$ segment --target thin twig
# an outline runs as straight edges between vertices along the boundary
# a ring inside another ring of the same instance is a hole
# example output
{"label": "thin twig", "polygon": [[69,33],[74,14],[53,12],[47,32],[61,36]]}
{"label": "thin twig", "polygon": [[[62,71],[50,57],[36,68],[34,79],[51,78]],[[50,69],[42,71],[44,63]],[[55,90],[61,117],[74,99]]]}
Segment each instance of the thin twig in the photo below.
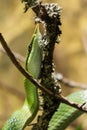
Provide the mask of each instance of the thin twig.
{"label": "thin twig", "polygon": [[75,108],[76,108],[87,113],[87,107],[85,107],[86,103],[87,102],[83,102],[82,104],[75,103],[71,101],[67,100],[67,98],[65,98],[65,97],[61,95],[61,99],[60,100],[61,102],[74,107]]}
{"label": "thin twig", "polygon": [[0,89],[3,89],[10,92],[12,94],[16,95],[17,96],[22,100],[24,100],[24,96],[25,97],[23,92],[22,92],[14,87],[12,87],[3,83],[0,81]]}
{"label": "thin twig", "polygon": [[1,33],[0,34],[0,40],[3,47],[7,53],[9,57],[18,70],[29,80],[39,88],[43,91],[49,94],[49,95],[54,97],[55,98],[56,98],[61,101],[61,102],[71,106],[80,110],[84,112],[87,112],[87,108],[83,107],[83,106],[73,102],[69,101],[64,97],[61,95],[55,94],[54,96],[54,93],[46,88],[47,87],[42,86],[38,81],[37,83],[37,80],[32,78],[32,76],[25,71],[25,70],[16,59],[14,55],[8,46]]}
{"label": "thin twig", "polygon": [[63,84],[68,86],[69,87],[76,88],[87,89],[87,84],[76,82],[65,77],[61,74],[59,73],[55,73],[54,76],[59,82]]}

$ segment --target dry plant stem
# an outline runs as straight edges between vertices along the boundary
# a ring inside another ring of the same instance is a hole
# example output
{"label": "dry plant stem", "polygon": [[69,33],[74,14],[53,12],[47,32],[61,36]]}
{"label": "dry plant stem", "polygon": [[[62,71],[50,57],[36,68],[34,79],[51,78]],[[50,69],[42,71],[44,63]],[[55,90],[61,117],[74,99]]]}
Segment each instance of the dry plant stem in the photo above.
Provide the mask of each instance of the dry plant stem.
{"label": "dry plant stem", "polygon": [[62,80],[59,80],[60,82],[70,87],[80,88],[83,89],[87,89],[87,85],[85,84],[84,84],[70,80],[64,77]]}
{"label": "dry plant stem", "polygon": [[54,96],[52,97],[59,99],[57,100],[60,100],[60,102],[64,103],[78,109],[84,112],[87,112],[87,108],[84,107],[85,103],[84,103],[80,105],[76,103],[69,101],[64,97],[61,95],[59,95],[55,94],[55,96],[53,92],[49,90],[45,87],[43,86],[38,82],[37,81],[37,80],[32,78],[32,76],[30,76],[20,64],[16,59],[14,55],[8,46],[1,33],[0,34],[0,40],[3,47],[7,53],[9,57],[18,70],[28,79],[39,88],[43,91],[50,95],[50,96]]}
{"label": "dry plant stem", "polygon": [[60,73],[55,76],[57,80],[65,85],[67,85],[69,87],[74,87],[72,88],[76,87],[75,88],[87,89],[87,84],[76,82],[65,77],[61,74]]}

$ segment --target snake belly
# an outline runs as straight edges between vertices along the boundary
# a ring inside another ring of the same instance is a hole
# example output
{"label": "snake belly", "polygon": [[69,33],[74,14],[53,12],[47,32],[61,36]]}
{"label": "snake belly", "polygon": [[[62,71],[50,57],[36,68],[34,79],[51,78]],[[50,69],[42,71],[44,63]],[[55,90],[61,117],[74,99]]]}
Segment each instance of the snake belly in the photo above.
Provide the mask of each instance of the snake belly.
{"label": "snake belly", "polygon": [[[26,92],[26,97],[25,102],[23,106],[20,110],[18,110],[12,114],[12,115],[7,121],[2,129],[3,130],[22,130],[33,120],[37,113],[39,105],[38,95],[37,91],[37,87],[27,79],[25,79],[24,84]],[[33,78],[38,79],[40,75],[41,68],[42,56],[42,51],[40,45],[40,41],[41,43],[42,38],[41,34],[39,30],[39,26],[38,24],[35,30],[34,35],[33,34],[31,42],[29,46],[31,46],[31,49],[28,51],[26,61],[26,69]]]}
{"label": "snake belly", "polygon": [[[54,114],[52,118],[49,123],[49,127],[48,130],[65,130],[65,128],[67,128],[70,124],[71,122],[72,124],[72,120],[73,121],[82,114],[85,113],[68,105],[61,103],[59,107],[55,113]],[[85,101],[87,103],[87,90],[82,90],[84,91],[81,91],[73,93],[68,96],[67,95],[67,99],[69,99],[71,101],[75,102],[79,104],[83,104]],[[87,108],[87,104],[85,104],[85,105]]]}

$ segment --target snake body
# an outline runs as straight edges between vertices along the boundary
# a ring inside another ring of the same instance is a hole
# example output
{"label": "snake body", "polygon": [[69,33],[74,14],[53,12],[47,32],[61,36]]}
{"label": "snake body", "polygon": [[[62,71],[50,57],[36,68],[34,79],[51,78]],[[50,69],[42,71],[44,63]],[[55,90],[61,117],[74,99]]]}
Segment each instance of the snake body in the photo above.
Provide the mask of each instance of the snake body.
{"label": "snake body", "polygon": [[[36,86],[27,79],[25,79],[24,84],[26,93],[26,97],[25,102],[22,108],[13,113],[11,117],[8,119],[6,123],[2,129],[3,130],[24,130],[25,127],[33,120],[37,113],[39,105],[38,95]],[[29,47],[26,60],[26,70],[30,73],[33,78],[38,79],[39,79],[41,69],[42,57],[42,50],[40,46],[40,41],[41,43],[42,38],[41,34],[39,30],[39,27],[38,24],[36,28],[30,44]],[[76,109],[72,107],[65,104],[61,103],[58,109],[57,110],[54,114],[52,118],[49,123],[48,130],[63,130],[74,120],[83,113],[83,112]],[[82,91],[74,93],[68,96],[67,98],[72,101],[77,103],[81,104],[85,102],[87,102],[87,90],[83,91]]]}
{"label": "snake body", "polygon": [[[71,122],[75,120],[76,118],[82,114],[83,114],[83,112],[72,107],[65,104],[61,103],[59,107],[55,113],[54,114],[49,123],[49,126],[48,130],[65,130],[65,128],[67,128]],[[85,101],[87,103],[87,90],[83,90],[83,91],[76,92],[71,94],[68,96],[67,95],[67,99],[69,99],[71,101],[75,102],[79,104],[83,104]],[[87,104],[85,104],[86,108],[87,106]]]}
{"label": "snake body", "polygon": [[[37,90],[36,86],[27,79],[25,79],[24,84],[26,92],[26,97],[25,102],[22,108],[19,110],[13,113],[11,117],[8,120],[5,125],[2,129],[3,130],[23,130],[27,125],[28,124],[32,121],[37,113],[39,105]],[[28,45],[31,46],[31,50],[30,47],[29,48],[27,55],[26,62],[26,70],[30,73],[33,78],[38,79],[40,74],[41,67],[42,55],[40,44],[40,42],[42,38],[41,34],[39,30],[39,27],[38,24],[35,30],[34,34],[32,38],[31,43],[32,44]]]}

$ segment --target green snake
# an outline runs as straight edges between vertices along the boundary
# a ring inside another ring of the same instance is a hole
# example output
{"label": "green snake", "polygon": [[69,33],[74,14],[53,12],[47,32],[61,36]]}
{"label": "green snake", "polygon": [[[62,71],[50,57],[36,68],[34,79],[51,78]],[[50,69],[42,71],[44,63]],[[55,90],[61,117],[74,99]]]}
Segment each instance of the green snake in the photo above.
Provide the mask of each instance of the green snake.
{"label": "green snake", "polygon": [[[65,104],[61,103],[59,107],[55,113],[54,114],[49,123],[49,127],[48,130],[65,130],[65,128],[67,128],[71,122],[75,120],[76,118],[82,114],[83,114],[83,112],[72,107]],[[69,99],[71,101],[75,102],[79,104],[83,104],[84,102],[87,103],[87,90],[83,90],[83,91],[76,92],[71,94],[68,96],[67,95],[67,99]],[[87,107],[87,104],[85,104],[85,107]]]}
{"label": "green snake", "polygon": [[[39,106],[38,94],[36,86],[27,79],[25,79],[24,84],[26,92],[26,97],[25,102],[23,106],[20,110],[18,110],[12,114],[12,115],[7,121],[2,129],[3,130],[22,130],[33,120],[37,113]],[[38,80],[40,75],[42,60],[42,50],[40,44],[41,44],[42,36],[39,30],[39,26],[37,24],[37,26],[34,33],[32,37],[31,44],[30,42],[29,47],[26,60],[26,69],[32,76],[34,78]],[[75,119],[83,113],[83,112],[76,109],[65,104],[61,103],[60,107],[58,109],[54,114],[52,118],[49,123],[48,130],[63,130]],[[87,90],[83,91],[82,91],[74,93],[68,96],[67,98],[72,101],[81,104],[86,101],[87,101]]]}
{"label": "green snake", "polygon": [[[13,113],[11,117],[8,120],[5,125],[2,129],[3,130],[23,130],[27,125],[28,124],[32,121],[37,113],[39,105],[38,95],[37,93],[37,89],[35,85],[31,83],[28,79],[25,79],[24,84],[26,92],[26,97],[25,102],[22,108],[19,110]],[[34,33],[32,37],[31,44],[30,42],[29,49],[27,54],[26,63],[26,70],[31,74],[33,78],[37,79],[39,78],[41,69],[42,55],[40,43],[42,38],[41,34],[39,30],[39,26],[37,24],[37,26]]]}

